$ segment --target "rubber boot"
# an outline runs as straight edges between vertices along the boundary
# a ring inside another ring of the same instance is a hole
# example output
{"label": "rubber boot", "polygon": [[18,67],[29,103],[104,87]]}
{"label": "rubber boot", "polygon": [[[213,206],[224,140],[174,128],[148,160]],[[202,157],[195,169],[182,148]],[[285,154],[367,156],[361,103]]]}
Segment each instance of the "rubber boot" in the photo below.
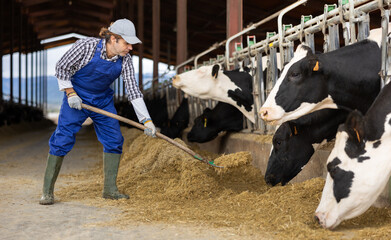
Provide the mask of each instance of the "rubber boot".
{"label": "rubber boot", "polygon": [[60,170],[64,157],[55,156],[50,154],[48,156],[46,169],[44,179],[43,190],[43,194],[39,202],[39,204],[44,205],[50,205],[54,203],[54,186]]}
{"label": "rubber boot", "polygon": [[122,194],[119,192],[117,187],[116,182],[121,154],[109,153],[105,153],[104,151],[103,156],[104,180],[103,198],[110,199],[120,199],[122,198],[129,199],[129,195]]}

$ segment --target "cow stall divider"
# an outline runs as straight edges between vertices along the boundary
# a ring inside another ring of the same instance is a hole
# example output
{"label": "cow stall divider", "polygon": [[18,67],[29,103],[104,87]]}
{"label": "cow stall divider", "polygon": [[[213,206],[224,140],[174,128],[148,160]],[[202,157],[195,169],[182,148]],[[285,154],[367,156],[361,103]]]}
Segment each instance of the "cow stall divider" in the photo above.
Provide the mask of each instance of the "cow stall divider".
{"label": "cow stall divider", "polygon": [[[286,8],[275,13],[257,23],[253,24],[226,40],[212,46],[202,53],[187,60],[176,67],[176,74],[180,67],[187,66],[194,62],[193,70],[199,67],[198,59],[216,49],[224,43],[226,47],[225,55],[219,55],[204,62],[203,65],[209,65],[218,64],[228,71],[233,67],[250,69],[250,73],[253,77],[253,91],[255,114],[255,124],[244,119],[244,124],[247,128],[244,132],[252,132],[260,134],[273,134],[275,130],[258,118],[258,111],[278,79],[278,73],[293,57],[295,42],[306,43],[315,53],[315,43],[316,33],[322,34],[323,46],[323,52],[328,52],[340,48],[341,44],[348,45],[367,38],[369,34],[370,18],[369,13],[377,10],[381,10],[382,42],[382,66],[380,74],[382,78],[382,86],[390,81],[388,70],[391,57],[391,39],[388,35],[388,29],[390,10],[384,9],[390,7],[390,0],[340,0],[336,3],[324,5],[323,14],[318,16],[302,16],[299,24],[295,26],[291,24],[283,24],[282,20],[285,13],[308,1],[301,0],[294,3]],[[229,56],[228,46],[233,39],[249,33],[265,23],[278,17],[278,32],[268,32],[265,39],[257,42],[252,34],[247,36],[247,47],[242,43],[237,43],[235,51]],[[190,124],[201,114],[206,106],[213,107],[212,101],[198,99],[189,95]],[[339,40],[343,38],[343,43]]]}

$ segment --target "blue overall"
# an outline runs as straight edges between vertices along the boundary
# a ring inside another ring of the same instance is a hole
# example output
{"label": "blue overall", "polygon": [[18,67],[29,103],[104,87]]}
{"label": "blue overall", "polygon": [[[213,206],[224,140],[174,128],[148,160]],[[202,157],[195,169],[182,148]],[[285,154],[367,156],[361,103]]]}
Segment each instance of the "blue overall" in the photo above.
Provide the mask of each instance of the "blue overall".
{"label": "blue overall", "polygon": [[[74,146],[76,133],[80,130],[83,122],[89,117],[93,120],[94,127],[99,141],[101,142],[104,148],[104,152],[122,154],[123,139],[118,121],[109,117],[83,109],[81,110],[74,109],[69,107],[65,92],[59,116],[57,128],[50,138],[49,143],[50,149],[49,153],[56,156],[65,156]],[[114,104],[113,97],[113,90],[109,87],[120,75],[122,67],[122,56],[115,62],[111,62],[100,58],[102,46],[102,41],[100,41],[96,48],[95,54],[90,62],[85,66],[74,74],[71,80],[75,91],[82,100],[83,103],[99,108],[112,113],[117,114]]]}

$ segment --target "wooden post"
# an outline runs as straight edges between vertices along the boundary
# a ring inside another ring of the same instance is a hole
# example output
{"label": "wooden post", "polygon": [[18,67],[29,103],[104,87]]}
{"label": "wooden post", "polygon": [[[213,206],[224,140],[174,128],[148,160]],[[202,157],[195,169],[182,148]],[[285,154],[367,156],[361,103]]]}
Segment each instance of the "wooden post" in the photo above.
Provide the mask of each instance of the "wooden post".
{"label": "wooden post", "polygon": [[187,59],[187,40],[188,42],[187,35],[187,0],[177,0],[177,44],[176,59],[176,63],[177,65],[183,62]]}
{"label": "wooden post", "polygon": [[[227,0],[227,17],[226,21],[227,25],[227,39],[232,36],[241,31],[242,30],[243,20],[243,0]],[[239,37],[231,41],[229,48],[230,56],[231,56],[233,51],[234,51],[235,42],[242,42],[242,37]]]}
{"label": "wooden post", "polygon": [[10,5],[11,9],[10,8],[11,13],[10,26],[10,32],[11,30],[10,37],[10,101],[13,102],[13,48],[14,30],[14,1],[11,1]]}
{"label": "wooden post", "polygon": [[[0,103],[4,102],[3,101],[3,70],[2,66],[3,64],[2,60],[3,56],[3,50],[1,46],[0,49]],[[3,26],[4,26],[3,21],[0,21],[0,41],[2,44],[3,40],[3,33],[4,35]],[[3,16],[4,8],[4,1],[0,1],[0,16]]]}
{"label": "wooden post", "polygon": [[[136,30],[136,34],[141,41],[143,42],[144,40],[144,0],[138,0],[138,25],[138,29]],[[139,62],[139,86],[141,91],[143,91],[143,66],[142,62],[144,53],[143,52],[143,44],[145,43],[140,43],[142,44],[138,44]]]}
{"label": "wooden post", "polygon": [[19,65],[18,66],[19,73],[18,86],[18,103],[21,104],[22,97],[21,94],[22,94],[21,91],[22,86],[21,79],[22,71],[21,67],[22,61],[21,62],[22,48],[22,41],[23,23],[22,25],[23,20],[22,7],[20,4],[20,8],[19,12],[20,16],[18,24],[19,30],[19,34],[18,51],[19,51],[18,60]]}
{"label": "wooden post", "polygon": [[153,0],[152,12],[153,18],[152,35],[153,41],[152,47],[153,55],[153,79],[157,80],[153,80],[152,84],[153,96],[155,97],[157,93],[158,87],[158,76],[159,78],[158,66],[160,58],[160,0]]}

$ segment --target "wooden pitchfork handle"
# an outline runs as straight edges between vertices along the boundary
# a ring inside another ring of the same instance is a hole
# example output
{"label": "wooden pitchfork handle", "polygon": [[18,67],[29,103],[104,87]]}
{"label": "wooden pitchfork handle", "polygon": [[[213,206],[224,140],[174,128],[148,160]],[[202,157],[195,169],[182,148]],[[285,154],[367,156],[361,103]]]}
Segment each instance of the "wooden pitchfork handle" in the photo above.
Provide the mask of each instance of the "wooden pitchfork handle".
{"label": "wooden pitchfork handle", "polygon": [[[83,103],[81,105],[84,109],[97,113],[113,118],[142,130],[146,129],[146,127],[145,126],[141,124],[126,118],[106,111]],[[156,132],[156,136],[168,142],[181,149],[195,158],[209,165],[215,167],[222,168],[224,167],[220,166],[215,165],[213,161],[210,161],[196,154],[195,152],[188,148],[182,145],[170,138],[158,132]]]}

